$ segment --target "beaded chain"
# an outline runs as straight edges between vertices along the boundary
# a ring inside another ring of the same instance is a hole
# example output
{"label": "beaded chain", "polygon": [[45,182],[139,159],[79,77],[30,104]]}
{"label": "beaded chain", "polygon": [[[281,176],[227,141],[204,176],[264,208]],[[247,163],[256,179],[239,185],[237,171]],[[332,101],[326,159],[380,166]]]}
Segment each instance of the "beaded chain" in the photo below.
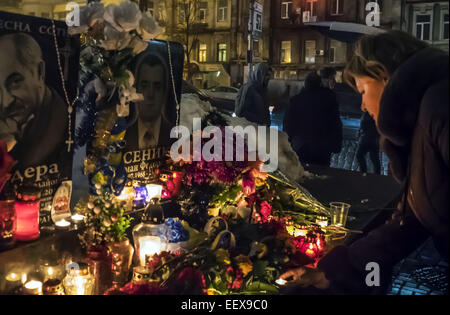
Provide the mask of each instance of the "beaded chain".
{"label": "beaded chain", "polygon": [[173,69],[172,62],[171,51],[170,47],[170,43],[171,42],[167,41],[167,46],[168,50],[169,64],[171,77],[173,90],[175,102],[176,102],[176,111],[177,115],[176,122],[176,126],[179,126],[180,120],[180,105],[178,101],[177,96],[174,79]]}
{"label": "beaded chain", "polygon": [[56,32],[56,28],[54,20],[50,20],[52,21],[52,28],[55,45],[56,52],[57,56],[58,68],[62,84],[62,87],[64,92],[65,100],[68,106],[68,139],[65,143],[68,145],[67,152],[71,152],[71,147],[74,143],[73,139],[72,138],[72,133],[71,129],[73,108],[74,103],[78,100],[79,95],[79,91],[77,88],[77,94],[73,102],[70,102],[68,95],[68,94],[65,83],[63,70],[62,70],[60,54],[58,45],[57,40]]}

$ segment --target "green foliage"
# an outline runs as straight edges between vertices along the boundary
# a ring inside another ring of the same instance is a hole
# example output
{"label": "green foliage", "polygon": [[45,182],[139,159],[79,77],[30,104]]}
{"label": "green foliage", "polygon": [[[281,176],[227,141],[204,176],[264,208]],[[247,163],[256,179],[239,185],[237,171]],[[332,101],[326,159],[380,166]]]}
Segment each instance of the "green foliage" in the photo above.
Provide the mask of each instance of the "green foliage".
{"label": "green foliage", "polygon": [[216,184],[215,188],[215,192],[212,197],[210,203],[210,208],[217,208],[221,209],[229,205],[235,205],[238,195],[242,190],[242,186],[238,184],[230,186]]}
{"label": "green foliage", "polygon": [[104,193],[99,196],[92,196],[89,198],[84,198],[75,206],[76,212],[85,215],[86,229],[83,234],[79,236],[82,243],[85,247],[95,244],[100,244],[106,242],[121,242],[126,236],[126,232],[130,225],[132,218],[126,214],[123,206],[123,202],[119,202],[112,194]]}

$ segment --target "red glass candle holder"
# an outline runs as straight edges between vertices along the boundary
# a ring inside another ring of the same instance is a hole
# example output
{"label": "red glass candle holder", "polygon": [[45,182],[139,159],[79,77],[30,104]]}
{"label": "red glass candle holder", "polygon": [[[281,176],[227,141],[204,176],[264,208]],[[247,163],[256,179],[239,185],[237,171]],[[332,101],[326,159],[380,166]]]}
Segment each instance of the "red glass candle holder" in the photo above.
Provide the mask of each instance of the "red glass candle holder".
{"label": "red glass candle holder", "polygon": [[15,237],[15,240],[22,241],[29,241],[37,239],[40,235],[39,224],[40,192],[37,188],[33,187],[24,187],[17,193],[15,205],[16,217],[17,225]]}
{"label": "red glass candle holder", "polygon": [[15,199],[9,200],[0,200],[0,249],[7,248],[11,247],[14,243],[14,239],[16,231],[16,224],[15,203]]}
{"label": "red glass candle holder", "polygon": [[317,245],[317,239],[316,235],[312,232],[310,230],[306,236],[304,241],[302,245],[301,246],[300,251],[308,256],[313,259],[317,259],[319,257],[320,251]]}

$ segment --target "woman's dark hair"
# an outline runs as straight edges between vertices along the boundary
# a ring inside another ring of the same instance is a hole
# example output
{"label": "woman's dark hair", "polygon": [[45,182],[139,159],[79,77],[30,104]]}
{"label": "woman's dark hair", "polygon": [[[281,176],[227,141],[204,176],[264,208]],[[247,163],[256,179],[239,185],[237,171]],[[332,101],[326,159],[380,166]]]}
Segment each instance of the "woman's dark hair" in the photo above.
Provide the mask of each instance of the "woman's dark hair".
{"label": "woman's dark hair", "polygon": [[399,66],[412,56],[424,48],[428,47],[428,44],[404,32],[398,31],[390,31],[375,35],[369,35],[364,37],[357,42],[355,49],[354,56],[347,65],[344,71],[344,81],[356,90],[355,76],[368,76],[378,80],[385,80],[395,72]]}
{"label": "woman's dark hair", "polygon": [[308,74],[305,80],[304,87],[307,90],[311,89],[318,88],[321,86],[322,80],[321,82],[321,78],[315,71]]}

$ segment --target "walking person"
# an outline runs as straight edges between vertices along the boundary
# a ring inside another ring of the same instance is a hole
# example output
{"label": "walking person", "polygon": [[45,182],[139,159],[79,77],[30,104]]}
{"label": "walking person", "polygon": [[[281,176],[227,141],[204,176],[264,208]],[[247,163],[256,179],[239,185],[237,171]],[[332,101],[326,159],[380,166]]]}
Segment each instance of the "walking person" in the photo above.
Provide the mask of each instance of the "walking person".
{"label": "walking person", "polygon": [[235,114],[239,117],[244,117],[249,121],[260,125],[271,126],[271,121],[269,107],[266,96],[267,92],[268,84],[270,80],[272,72],[268,64],[264,63],[256,64],[248,82],[240,88],[235,103]]}
{"label": "walking person", "polygon": [[325,166],[330,166],[331,158],[332,153],[339,153],[342,146],[343,128],[339,113],[339,106],[337,102],[335,93],[328,88],[322,86],[322,82],[321,77],[312,71],[305,79],[305,85],[299,94],[292,98],[284,119],[284,130],[288,135],[292,147],[297,154],[302,164],[309,164]]}
{"label": "walking person", "polygon": [[381,166],[379,146],[379,136],[377,128],[375,122],[368,112],[364,112],[362,116],[361,121],[359,133],[359,139],[358,148],[356,156],[360,167],[360,172],[367,174],[367,169],[366,156],[368,152],[374,170],[374,174],[381,175]]}

